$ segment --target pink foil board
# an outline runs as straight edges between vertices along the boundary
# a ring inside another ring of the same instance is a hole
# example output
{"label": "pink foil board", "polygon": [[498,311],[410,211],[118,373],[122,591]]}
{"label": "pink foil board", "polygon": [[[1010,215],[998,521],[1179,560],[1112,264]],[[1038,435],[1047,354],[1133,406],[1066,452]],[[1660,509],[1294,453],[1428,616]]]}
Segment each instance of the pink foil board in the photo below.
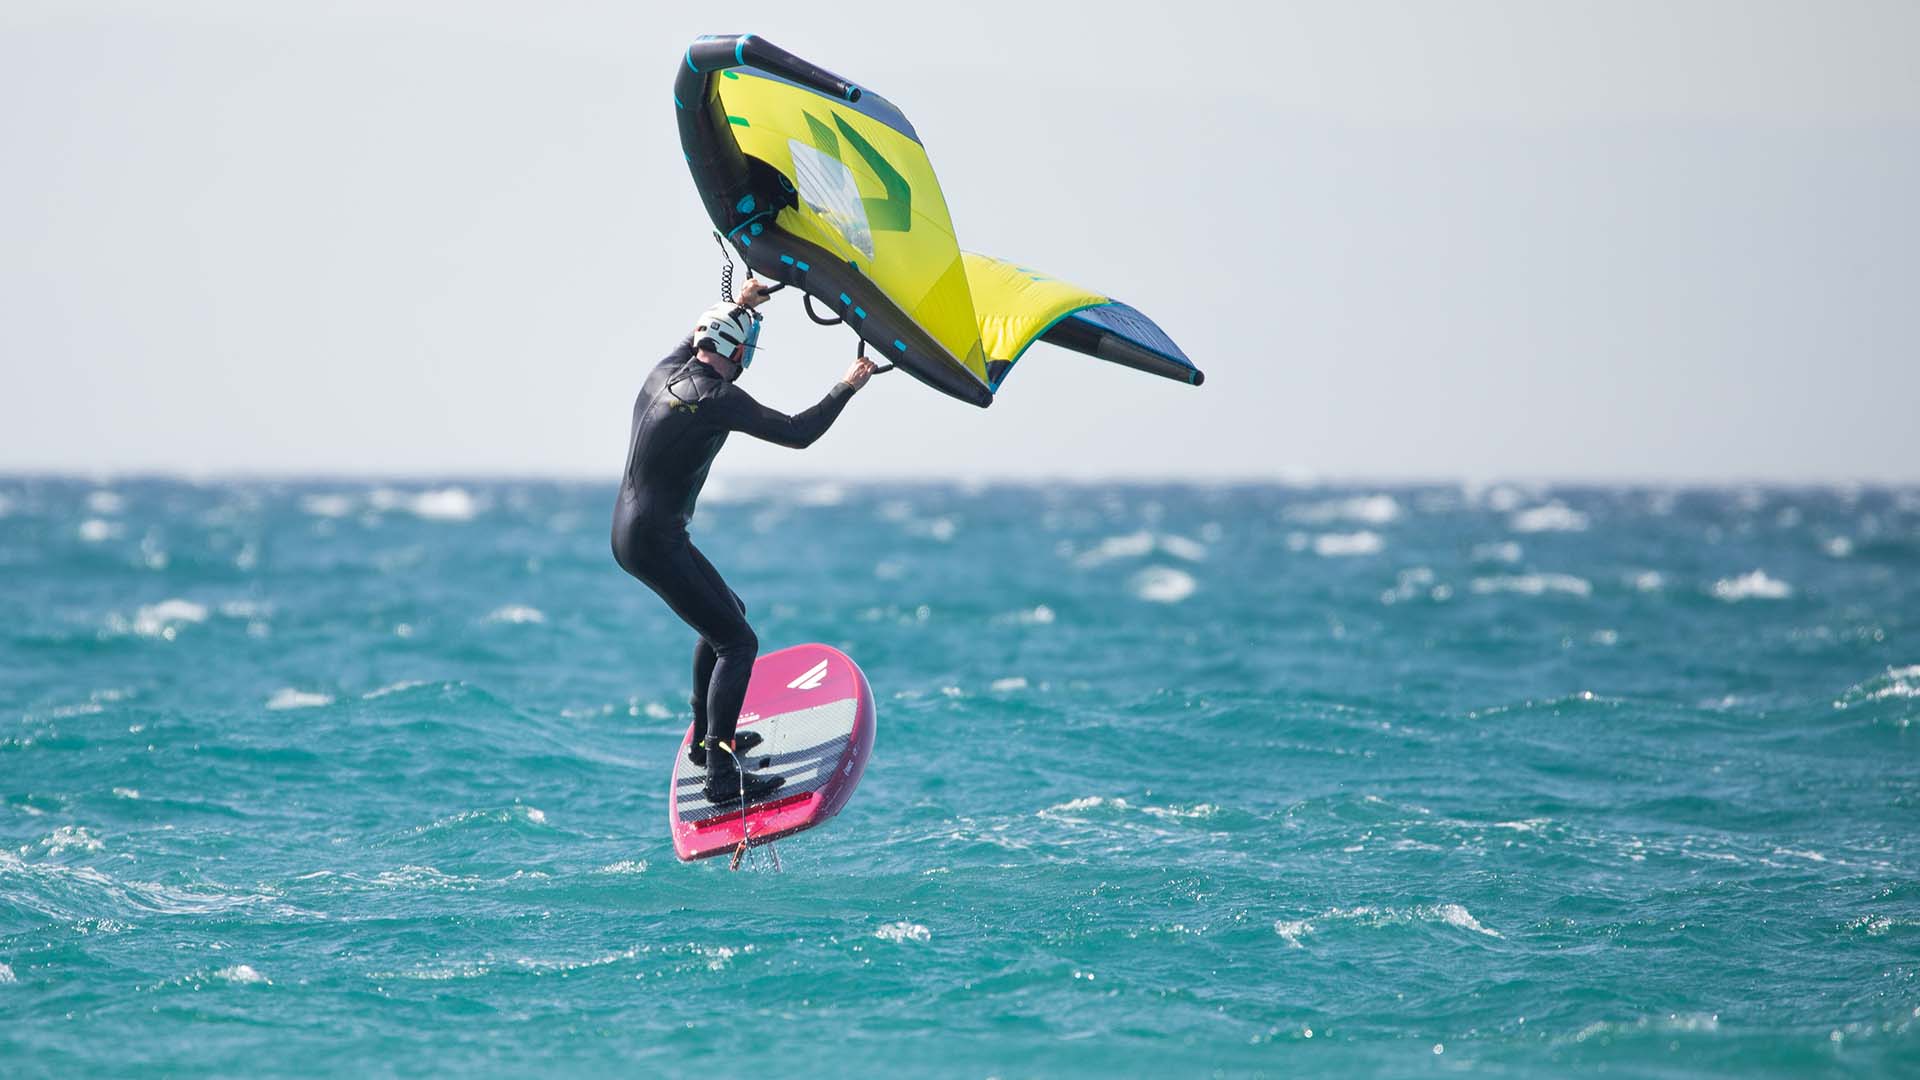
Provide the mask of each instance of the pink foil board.
{"label": "pink foil board", "polygon": [[690,725],[676,755],[668,799],[669,825],[678,859],[687,861],[734,852],[745,835],[754,846],[824,824],[844,806],[859,783],[874,743],[875,709],[871,689],[863,673],[846,654],[823,644],[800,644],[759,657],[752,673],[737,731],[757,730],[764,741],[742,757],[751,772],[784,775],[788,780],[769,800],[747,807],[744,816],[737,798],[716,806],[703,795],[705,770],[690,763],[686,753],[696,734]]}

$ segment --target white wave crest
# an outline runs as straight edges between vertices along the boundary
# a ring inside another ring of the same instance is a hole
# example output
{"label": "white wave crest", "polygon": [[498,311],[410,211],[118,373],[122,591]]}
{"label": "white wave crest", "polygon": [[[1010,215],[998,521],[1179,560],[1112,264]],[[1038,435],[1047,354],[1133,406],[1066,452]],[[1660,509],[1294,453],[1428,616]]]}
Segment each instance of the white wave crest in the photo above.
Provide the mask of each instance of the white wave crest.
{"label": "white wave crest", "polygon": [[1506,592],[1535,596],[1553,592],[1586,598],[1592,594],[1592,583],[1576,576],[1560,573],[1541,573],[1543,574],[1504,575],[1473,579],[1471,589],[1479,595]]}
{"label": "white wave crest", "polygon": [[1403,908],[1364,906],[1342,909],[1332,909],[1307,919],[1277,920],[1274,925],[1275,932],[1295,947],[1304,947],[1300,939],[1316,931],[1322,924],[1333,922],[1352,922],[1367,926],[1403,925],[1418,922],[1443,924],[1457,929],[1495,938],[1504,937],[1500,933],[1483,925],[1462,905],[1456,902]]}
{"label": "white wave crest", "polygon": [[1395,587],[1382,593],[1380,599],[1383,604],[1391,604],[1408,601],[1423,595],[1437,602],[1444,602],[1452,597],[1454,591],[1450,585],[1438,582],[1432,569],[1423,565],[1402,570],[1398,573]]}
{"label": "white wave crest", "polygon": [[990,689],[994,692],[1003,693],[1026,689],[1029,684],[1025,677],[1015,676],[995,679],[990,685]]}
{"label": "white wave crest", "polygon": [[1154,536],[1150,531],[1142,530],[1132,533],[1103,539],[1093,547],[1075,557],[1074,562],[1077,567],[1092,567],[1117,559],[1142,557],[1151,553],[1155,545]]}
{"label": "white wave crest", "polygon": [[542,624],[546,622],[546,617],[543,612],[530,606],[517,604],[510,604],[499,607],[485,617],[486,622],[516,624]]}
{"label": "white wave crest", "polygon": [[1509,520],[1509,526],[1513,531],[1523,533],[1585,531],[1589,525],[1589,519],[1587,515],[1556,501],[1544,505],[1517,512]]}
{"label": "white wave crest", "polygon": [[1313,537],[1312,548],[1316,555],[1323,557],[1346,557],[1372,555],[1384,549],[1384,540],[1380,535],[1369,530],[1363,530],[1352,533],[1326,533]]}
{"label": "white wave crest", "polygon": [[1175,534],[1160,534],[1157,540],[1159,549],[1166,554],[1191,562],[1205,561],[1208,554],[1207,546],[1200,541]]}
{"label": "white wave crest", "polygon": [[119,537],[122,533],[120,524],[97,518],[91,518],[82,522],[77,529],[77,535],[85,543],[99,543]]}
{"label": "white wave crest", "polygon": [[86,504],[90,512],[101,515],[117,515],[125,509],[125,498],[115,492],[103,489],[90,492],[86,500]]}
{"label": "white wave crest", "polygon": [[[1920,699],[1920,664],[1897,668],[1889,667],[1884,674],[1849,689],[1847,693],[1833,703],[1835,709],[1845,709],[1868,702],[1896,699]],[[1902,717],[1898,722],[1903,728],[1911,723],[1911,718]]]}
{"label": "white wave crest", "polygon": [[384,685],[362,695],[364,700],[374,700],[423,686],[428,685],[425,681],[417,680],[404,680],[392,684]]}
{"label": "white wave crest", "polygon": [[1150,602],[1171,604],[1185,600],[1195,592],[1197,584],[1192,575],[1172,567],[1154,566],[1140,571],[1131,579],[1130,587],[1136,597]]}
{"label": "white wave crest", "polygon": [[17,978],[12,968],[8,965],[4,963],[0,963],[0,985],[11,984],[17,982]]}
{"label": "white wave crest", "polygon": [[648,861],[643,859],[639,860],[628,859],[618,861],[599,868],[598,873],[609,874],[634,874],[645,873],[648,869]]}
{"label": "white wave crest", "polygon": [[1121,559],[1140,558],[1159,552],[1189,562],[1200,562],[1205,560],[1208,554],[1206,545],[1200,541],[1174,534],[1157,534],[1149,530],[1140,531],[1106,538],[1074,557],[1073,562],[1077,567],[1090,568]]}
{"label": "white wave crest", "polygon": [[1290,519],[1312,524],[1325,524],[1337,521],[1349,521],[1372,525],[1386,525],[1403,517],[1403,509],[1389,493],[1357,496],[1308,504],[1291,508],[1284,513]]}
{"label": "white wave crest", "polygon": [[239,964],[220,969],[213,973],[213,977],[235,984],[264,984],[271,985],[270,981],[249,965]]}
{"label": "white wave crest", "polygon": [[171,640],[180,626],[201,623],[207,620],[209,613],[206,606],[179,598],[172,598],[154,605],[144,606],[137,611],[132,627],[134,633],[146,637],[159,637]]}
{"label": "white wave crest", "polygon": [[68,825],[59,827],[41,842],[45,852],[49,856],[61,854],[68,851],[98,852],[104,849],[104,844],[85,827]]}
{"label": "white wave crest", "polygon": [[874,936],[882,940],[897,942],[928,942],[932,935],[926,926],[920,924],[900,921],[881,926],[877,929]]}
{"label": "white wave crest", "polygon": [[1124,798],[1108,798],[1097,796],[1087,796],[1073,799],[1067,802],[1051,806],[1040,812],[1042,816],[1055,813],[1070,813],[1105,806],[1109,806],[1118,809],[1126,809],[1129,805]]}
{"label": "white wave crest", "polygon": [[269,710],[278,711],[314,707],[323,707],[334,703],[333,696],[323,693],[303,691],[288,687],[276,691],[266,703],[265,707]]}
{"label": "white wave crest", "polygon": [[1522,546],[1515,540],[1477,544],[1471,551],[1471,559],[1476,562],[1497,562],[1511,564],[1520,562],[1523,555]]}
{"label": "white wave crest", "polygon": [[1720,579],[1712,586],[1712,594],[1718,599],[1729,602],[1737,602],[1750,599],[1785,599],[1792,595],[1792,587],[1786,582],[1770,577],[1762,570],[1758,569],[1737,577]]}
{"label": "white wave crest", "polygon": [[355,499],[351,495],[339,493],[318,493],[304,496],[300,499],[299,504],[303,512],[313,516],[334,519],[346,517],[354,511]]}
{"label": "white wave crest", "polygon": [[1220,808],[1212,804],[1202,803],[1189,807],[1175,806],[1141,806],[1141,811],[1153,817],[1165,819],[1183,819],[1196,820],[1212,818]]}
{"label": "white wave crest", "polygon": [[1056,613],[1048,605],[1042,604],[1031,608],[996,616],[993,621],[997,624],[1028,625],[1049,625],[1056,621]]}
{"label": "white wave crest", "polygon": [[409,500],[408,509],[420,518],[439,521],[469,521],[477,515],[479,508],[477,500],[463,488],[450,487],[421,493]]}

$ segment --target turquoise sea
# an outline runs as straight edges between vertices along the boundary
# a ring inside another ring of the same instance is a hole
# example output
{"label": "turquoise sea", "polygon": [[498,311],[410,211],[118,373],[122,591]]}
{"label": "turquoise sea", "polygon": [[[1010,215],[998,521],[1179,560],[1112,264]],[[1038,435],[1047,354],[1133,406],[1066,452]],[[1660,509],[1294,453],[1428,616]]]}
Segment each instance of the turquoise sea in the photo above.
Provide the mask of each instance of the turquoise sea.
{"label": "turquoise sea", "polygon": [[694,535],[749,605],[765,647],[824,640],[862,662],[880,704],[876,755],[846,812],[744,869],[675,862],[663,823],[669,758],[683,729],[692,637],[607,551],[612,483],[100,480],[0,476],[0,1075],[831,1076],[1917,1076],[1920,1056],[1920,490],[1501,486],[853,485],[715,481]]}

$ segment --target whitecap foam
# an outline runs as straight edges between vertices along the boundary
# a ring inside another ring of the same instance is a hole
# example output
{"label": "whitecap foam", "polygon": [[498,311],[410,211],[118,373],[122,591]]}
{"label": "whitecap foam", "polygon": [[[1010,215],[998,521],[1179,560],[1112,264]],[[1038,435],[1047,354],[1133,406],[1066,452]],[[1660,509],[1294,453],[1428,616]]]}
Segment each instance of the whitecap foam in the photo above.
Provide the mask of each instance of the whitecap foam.
{"label": "whitecap foam", "polygon": [[1056,621],[1056,613],[1048,605],[1042,604],[1030,609],[1026,609],[997,616],[993,621],[1000,624],[1027,625],[1050,625]]}
{"label": "whitecap foam", "polygon": [[1509,520],[1509,527],[1516,532],[1524,533],[1585,531],[1589,525],[1589,519],[1587,515],[1558,502],[1552,502],[1544,505],[1517,512]]}
{"label": "whitecap foam", "polygon": [[1157,545],[1162,552],[1190,562],[1204,562],[1208,554],[1207,546],[1200,541],[1175,534],[1160,534],[1157,538]]}
{"label": "whitecap foam", "polygon": [[1378,534],[1369,530],[1363,530],[1352,533],[1327,533],[1314,536],[1311,546],[1316,555],[1323,557],[1347,557],[1371,555],[1383,551],[1385,544],[1383,538]]}
{"label": "whitecap foam", "polygon": [[1529,818],[1509,821],[1496,822],[1493,827],[1526,833],[1539,834],[1551,820],[1544,818]]}
{"label": "whitecap foam", "polygon": [[266,703],[265,707],[269,710],[278,711],[331,705],[335,700],[333,696],[325,693],[303,691],[290,687],[277,690]]}
{"label": "whitecap foam", "polygon": [[1151,566],[1134,575],[1130,582],[1130,588],[1136,597],[1149,602],[1170,604],[1185,600],[1197,590],[1197,584],[1192,575],[1172,567]]}
{"label": "whitecap foam", "polygon": [[246,964],[237,964],[219,970],[213,973],[213,977],[235,984],[271,984],[268,980],[255,969]]}
{"label": "whitecap foam", "polygon": [[1848,536],[1834,536],[1825,541],[1822,547],[1823,551],[1832,558],[1841,559],[1850,557],[1854,552],[1855,546],[1853,541]]}
{"label": "whitecap foam", "polygon": [[1844,924],[1845,929],[1863,931],[1870,936],[1881,936],[1898,926],[1912,925],[1910,920],[1897,920],[1885,915],[1874,914],[1858,916]]}
{"label": "whitecap foam", "polygon": [[90,518],[80,523],[76,530],[79,539],[87,543],[98,543],[117,538],[123,533],[120,524],[97,518]]}
{"label": "whitecap foam", "polygon": [[1639,592],[1658,592],[1664,588],[1666,581],[1665,577],[1657,571],[1648,570],[1634,573],[1628,579],[1628,584]]}
{"label": "whitecap foam", "polygon": [[[1835,708],[1844,709],[1868,702],[1892,699],[1909,699],[1920,698],[1920,664],[1897,668],[1889,667],[1884,674],[1849,689],[1847,693],[1833,703]],[[1899,723],[1903,727],[1910,723],[1910,718],[1900,718]]]}
{"label": "whitecap foam", "polygon": [[61,854],[68,851],[95,852],[104,850],[104,844],[85,827],[68,825],[59,827],[41,842],[46,854],[50,856]]}
{"label": "whitecap foam", "polygon": [[910,941],[923,943],[930,940],[931,934],[925,925],[903,921],[882,925],[875,932],[875,937],[885,941],[900,942]]}
{"label": "whitecap foam", "polygon": [[1592,592],[1591,583],[1576,576],[1560,573],[1536,573],[1534,574],[1493,576],[1474,579],[1471,584],[1472,591],[1482,595],[1503,592],[1537,596],[1551,592],[1587,598]]}
{"label": "whitecap foam", "polygon": [[1483,925],[1462,905],[1455,903],[1443,903],[1405,908],[1380,907],[1368,905],[1342,909],[1331,909],[1309,919],[1277,920],[1273,926],[1276,933],[1295,947],[1303,947],[1302,938],[1315,932],[1322,923],[1348,921],[1367,926],[1403,925],[1416,922],[1439,923],[1461,930],[1496,938],[1504,937],[1500,933]]}
{"label": "whitecap foam", "polygon": [[1142,530],[1132,533],[1105,538],[1091,548],[1075,557],[1074,562],[1077,567],[1089,568],[1119,559],[1143,557],[1152,553],[1155,546],[1154,533]]}
{"label": "whitecap foam", "polygon": [[996,679],[990,685],[990,689],[995,692],[1004,693],[1026,689],[1030,685],[1025,677],[1015,676]]}
{"label": "whitecap foam", "polygon": [[101,515],[118,515],[125,509],[125,498],[114,491],[101,489],[90,492],[86,500],[87,507],[90,512]]}
{"label": "whitecap foam", "polygon": [[457,486],[420,493],[409,500],[406,505],[411,512],[422,519],[440,521],[468,521],[473,519],[479,511],[478,501],[467,491]]}
{"label": "whitecap foam", "polygon": [[1397,576],[1395,587],[1382,593],[1380,598],[1383,605],[1407,601],[1423,595],[1437,602],[1443,602],[1451,598],[1453,591],[1450,585],[1438,582],[1432,568],[1421,566],[1401,570]]}
{"label": "whitecap foam", "polygon": [[1337,521],[1348,521],[1371,525],[1389,524],[1403,517],[1403,509],[1394,497],[1388,493],[1356,496],[1308,504],[1290,508],[1284,513],[1287,518],[1311,524],[1325,524]]}
{"label": "whitecap foam", "polygon": [[1446,903],[1430,909],[1421,909],[1431,911],[1431,915],[1425,917],[1437,919],[1446,924],[1460,929],[1498,938],[1501,934],[1484,926],[1462,905],[1455,903]]}
{"label": "whitecap foam", "polygon": [[1188,807],[1176,805],[1164,806],[1141,806],[1141,811],[1153,817],[1164,819],[1204,820],[1213,817],[1220,808],[1213,804],[1201,803]]}
{"label": "whitecap foam", "polygon": [[5,963],[0,963],[0,985],[12,984],[18,981],[13,969]]}
{"label": "whitecap foam", "polygon": [[1097,796],[1087,796],[1073,799],[1067,802],[1051,806],[1040,812],[1041,816],[1058,813],[1070,813],[1105,806],[1109,806],[1118,809],[1126,809],[1129,805],[1124,798],[1109,798]]}
{"label": "whitecap foam", "polygon": [[132,625],[133,632],[143,637],[158,637],[172,640],[178,628],[185,625],[202,623],[209,617],[208,609],[203,605],[179,598],[171,598],[156,604],[143,607],[138,610]]}
{"label": "whitecap foam", "polygon": [[1523,547],[1516,541],[1509,540],[1475,545],[1471,551],[1471,559],[1476,562],[1494,562],[1511,564],[1518,563],[1523,557]]}
{"label": "whitecap foam", "polygon": [[352,513],[355,507],[355,499],[351,495],[339,493],[318,493],[303,496],[299,501],[300,508],[307,514],[318,517],[332,519],[344,518]]}
{"label": "whitecap foam", "polygon": [[543,612],[530,606],[517,604],[509,604],[497,608],[485,617],[486,622],[513,624],[542,624],[546,622],[546,617]]}
{"label": "whitecap foam", "polygon": [[648,869],[648,861],[643,859],[638,860],[628,859],[618,861],[599,868],[598,873],[623,875],[645,873]]}
{"label": "whitecap foam", "polygon": [[401,979],[419,981],[445,981],[483,977],[491,972],[491,968],[483,964],[461,964],[447,967],[432,967],[420,968],[409,971],[385,971],[369,973],[368,978],[383,981]]}
{"label": "whitecap foam", "polygon": [[1719,579],[1712,587],[1712,594],[1718,599],[1729,602],[1737,602],[1752,599],[1763,599],[1776,600],[1791,597],[1793,590],[1788,583],[1768,576],[1763,570],[1757,569],[1737,577]]}
{"label": "whitecap foam", "polygon": [[1295,948],[1305,948],[1299,939],[1314,929],[1311,920],[1276,920],[1274,927],[1276,933]]}
{"label": "whitecap foam", "polygon": [[418,680],[404,680],[395,683],[382,686],[362,695],[363,700],[374,700],[423,686],[428,685],[426,682]]}

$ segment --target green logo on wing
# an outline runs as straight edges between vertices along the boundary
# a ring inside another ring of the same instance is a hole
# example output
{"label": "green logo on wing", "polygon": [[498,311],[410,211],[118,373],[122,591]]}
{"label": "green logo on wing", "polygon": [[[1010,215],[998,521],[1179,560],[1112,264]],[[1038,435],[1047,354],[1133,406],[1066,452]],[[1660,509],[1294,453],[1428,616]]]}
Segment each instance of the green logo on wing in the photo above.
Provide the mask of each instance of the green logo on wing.
{"label": "green logo on wing", "polygon": [[833,115],[834,127],[830,127],[807,111],[805,116],[815,148],[843,163],[840,146],[842,136],[880,181],[886,193],[884,197],[863,197],[861,200],[872,230],[907,232],[911,226],[911,189],[906,180],[877,149],[837,114]]}

